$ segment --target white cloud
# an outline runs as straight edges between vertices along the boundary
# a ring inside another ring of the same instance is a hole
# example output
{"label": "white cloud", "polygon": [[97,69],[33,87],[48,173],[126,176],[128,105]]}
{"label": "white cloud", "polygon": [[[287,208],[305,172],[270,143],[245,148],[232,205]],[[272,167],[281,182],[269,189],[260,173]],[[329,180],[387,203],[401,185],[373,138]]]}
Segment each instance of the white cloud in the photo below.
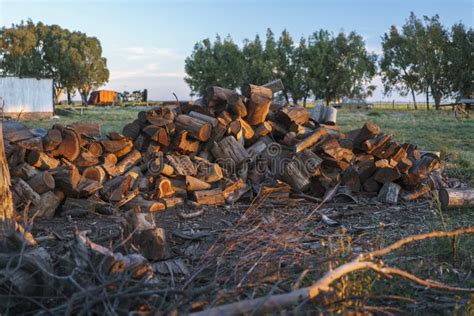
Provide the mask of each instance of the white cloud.
{"label": "white cloud", "polygon": [[177,60],[180,59],[184,59],[185,57],[183,54],[174,49],[168,48],[151,47],[135,46],[127,47],[118,49],[119,53],[127,60],[143,60],[161,58]]}

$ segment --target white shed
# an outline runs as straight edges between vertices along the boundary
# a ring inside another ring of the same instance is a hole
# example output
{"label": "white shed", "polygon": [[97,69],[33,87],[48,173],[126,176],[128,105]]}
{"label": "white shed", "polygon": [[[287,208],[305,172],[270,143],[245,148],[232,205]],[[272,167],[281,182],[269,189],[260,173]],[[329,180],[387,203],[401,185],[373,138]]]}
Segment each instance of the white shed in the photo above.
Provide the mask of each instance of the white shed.
{"label": "white shed", "polygon": [[0,100],[2,100],[0,106],[4,106],[4,113],[8,116],[16,116],[20,115],[21,119],[39,118],[52,117],[54,109],[53,84],[53,79],[20,78],[18,77],[0,77]]}

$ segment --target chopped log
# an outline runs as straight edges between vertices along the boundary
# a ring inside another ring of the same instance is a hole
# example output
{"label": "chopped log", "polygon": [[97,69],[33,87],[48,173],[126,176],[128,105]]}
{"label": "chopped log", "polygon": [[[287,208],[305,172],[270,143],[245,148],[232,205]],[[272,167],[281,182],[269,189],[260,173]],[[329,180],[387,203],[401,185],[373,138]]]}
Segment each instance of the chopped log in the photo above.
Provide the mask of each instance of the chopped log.
{"label": "chopped log", "polygon": [[292,123],[298,124],[299,125],[303,125],[308,121],[310,116],[308,111],[306,108],[299,106],[287,106],[283,108],[278,112],[278,118],[281,120],[282,124],[290,125]]}
{"label": "chopped log", "polygon": [[206,141],[210,138],[211,134],[212,128],[211,124],[196,118],[186,115],[182,114],[177,116],[175,120],[176,128],[179,130],[184,130],[189,132],[189,135],[201,141]]}
{"label": "chopped log", "polygon": [[372,176],[376,170],[375,164],[373,160],[364,160],[356,163],[356,169],[360,179],[361,183],[365,182],[368,178]]}
{"label": "chopped log", "polygon": [[244,101],[243,97],[236,93],[234,93],[227,100],[231,110],[238,117],[243,118],[247,116],[247,109],[244,103]]}
{"label": "chopped log", "polygon": [[298,142],[297,136],[295,132],[288,132],[284,137],[282,141],[284,145],[288,146],[289,147],[294,147]]}
{"label": "chopped log", "polygon": [[216,163],[211,163],[207,160],[199,157],[195,157],[197,170],[196,177],[205,182],[209,183],[213,183],[218,181],[222,179],[223,175],[221,167]]}
{"label": "chopped log", "polygon": [[101,142],[102,145],[106,152],[111,153],[115,155],[119,158],[131,152],[133,148],[133,143],[132,141],[128,139],[122,138],[123,139],[113,140],[105,140]]}
{"label": "chopped log", "polygon": [[426,182],[432,182],[430,183],[425,183],[419,188],[415,190],[413,190],[409,192],[404,192],[402,195],[402,199],[405,201],[412,201],[424,196],[428,194],[433,189],[434,185],[434,184],[431,180]]}
{"label": "chopped log", "polygon": [[283,83],[281,79],[276,79],[276,80],[269,82],[263,85],[263,87],[268,88],[272,91],[273,94],[282,91],[284,91],[284,87]]}
{"label": "chopped log", "polygon": [[309,150],[306,149],[296,154],[296,158],[298,159],[301,164],[302,168],[302,170],[304,170],[307,175],[312,176],[316,176],[319,171],[319,169],[323,161],[320,157],[313,152]]}
{"label": "chopped log", "polygon": [[224,137],[220,142],[214,144],[211,151],[216,160],[219,165],[226,167],[238,167],[249,160],[249,155],[245,148],[232,136]]}
{"label": "chopped log", "polygon": [[60,197],[55,194],[51,191],[43,193],[40,197],[40,204],[30,209],[29,214],[30,217],[43,218],[53,218],[57,209],[62,201]]}
{"label": "chopped log", "polygon": [[45,153],[44,152],[30,151],[27,157],[27,162],[34,167],[35,167],[41,170],[46,170],[53,169],[59,166],[60,162],[61,161],[55,160],[57,159],[52,158]]}
{"label": "chopped log", "polygon": [[318,129],[314,131],[314,133],[304,139],[296,144],[294,150],[295,154],[303,150],[311,147],[317,143],[318,141],[322,139],[322,137],[328,134],[328,132],[326,128],[318,128]]}
{"label": "chopped log", "polygon": [[330,106],[319,105],[315,106],[310,115],[311,119],[320,124],[334,125],[336,124],[337,116],[337,109],[331,106]]}
{"label": "chopped log", "polygon": [[293,190],[304,192],[310,187],[311,183],[310,178],[303,166],[301,164],[299,160],[295,156],[292,160],[287,163],[284,167],[280,176],[282,180],[289,184]]}
{"label": "chopped log", "polygon": [[136,120],[131,123],[126,124],[123,128],[122,133],[123,135],[132,139],[133,140],[134,140],[140,135],[141,127],[140,122],[137,120]]}
{"label": "chopped log", "polygon": [[55,181],[55,187],[63,192],[67,196],[76,196],[78,187],[80,181],[82,177],[76,167],[63,165],[59,167],[52,171],[53,176]]}
{"label": "chopped log", "polygon": [[362,186],[364,191],[366,192],[370,192],[374,193],[378,192],[381,186],[373,177],[371,177],[364,181]]}
{"label": "chopped log", "polygon": [[42,151],[44,150],[43,145],[43,141],[42,137],[38,137],[40,136],[36,137],[35,137],[28,139],[23,140],[16,143],[16,145],[29,150]]}
{"label": "chopped log", "polygon": [[68,128],[67,127],[62,130],[62,140],[59,146],[54,150],[50,153],[55,157],[64,157],[70,161],[74,161],[79,155],[81,151],[80,149],[81,141],[79,136],[74,129]]}
{"label": "chopped log", "polygon": [[150,138],[146,135],[144,133],[140,133],[140,135],[134,140],[133,144],[134,148],[140,151],[143,151],[147,149],[150,144]]}
{"label": "chopped log", "polygon": [[245,119],[252,126],[260,124],[265,121],[269,111],[271,103],[272,97],[272,93],[270,89],[264,87],[260,87],[252,85],[247,85],[242,88],[242,93],[244,93],[244,89],[248,89],[250,93],[248,97],[249,98],[248,105],[248,113]]}
{"label": "chopped log", "polygon": [[124,176],[118,176],[104,183],[104,184],[100,192],[102,197],[107,201],[117,202],[121,200],[128,191],[130,191],[132,178]]}
{"label": "chopped log", "polygon": [[169,163],[174,169],[176,174],[182,176],[193,176],[197,173],[196,167],[188,156],[184,155],[177,156],[173,155],[167,155],[166,157]]}
{"label": "chopped log", "polygon": [[397,169],[385,167],[386,168],[381,168],[376,171],[374,175],[374,180],[375,180],[380,183],[385,183],[394,181],[400,178],[400,174],[398,170]]}
{"label": "chopped log", "polygon": [[350,167],[343,172],[342,177],[342,184],[349,188],[352,192],[360,192],[361,188],[361,182],[360,180],[358,171],[356,167]]}
{"label": "chopped log", "polygon": [[361,144],[361,149],[368,153],[371,153],[377,149],[383,146],[392,139],[390,135],[386,135],[382,133],[376,137],[365,141]]}
{"label": "chopped log", "polygon": [[170,165],[165,163],[164,162],[163,167],[161,171],[161,175],[162,174],[166,176],[173,176],[175,172],[174,173],[174,168]]}
{"label": "chopped log", "polygon": [[93,155],[89,152],[86,150],[82,150],[80,154],[76,160],[74,161],[74,165],[80,168],[94,166],[99,164],[99,158]]}
{"label": "chopped log", "polygon": [[267,149],[273,142],[269,137],[262,137],[256,142],[252,145],[246,149],[248,153],[250,161],[250,163],[254,162],[257,158],[260,155],[266,151]]}
{"label": "chopped log", "polygon": [[91,155],[98,158],[102,156],[104,151],[102,145],[98,142],[90,142],[86,147],[86,148]]}
{"label": "chopped log", "polygon": [[208,104],[209,107],[214,107],[219,105],[226,104],[229,97],[234,94],[234,91],[229,89],[228,89],[215,86],[214,87],[210,87],[207,92],[207,96],[206,97]]}
{"label": "chopped log", "polygon": [[253,138],[255,134],[253,128],[244,120],[240,118],[238,118],[230,124],[230,128],[232,129],[236,127],[233,127],[233,125],[237,125],[236,129],[243,132],[242,133],[242,134],[245,140],[248,140]]}
{"label": "chopped log", "polygon": [[223,191],[223,194],[225,199],[227,203],[232,204],[236,202],[246,193],[250,190],[250,186],[242,179],[239,179],[239,180],[226,187]]}
{"label": "chopped log", "polygon": [[201,205],[223,205],[225,204],[225,200],[223,192],[221,189],[218,188],[216,189],[198,191],[194,191],[194,198],[197,203]]}
{"label": "chopped log", "polygon": [[441,205],[442,210],[446,211],[451,208],[455,208],[470,207],[474,206],[474,189],[470,188],[444,188],[439,190],[439,198]]}
{"label": "chopped log", "polygon": [[147,200],[143,198],[143,197],[139,195],[126,204],[124,206],[125,209],[139,209],[142,213],[155,212],[162,211],[166,208],[164,204],[160,202],[151,200]]}
{"label": "chopped log", "polygon": [[398,202],[398,198],[401,188],[399,185],[391,182],[386,182],[382,187],[377,197],[378,200],[383,203],[395,204]]}
{"label": "chopped log", "polygon": [[140,252],[143,256],[149,260],[154,261],[161,260],[165,259],[166,255],[166,238],[164,229],[160,228],[151,228],[153,229],[144,230],[140,232],[139,237],[139,246]]}
{"label": "chopped log", "polygon": [[187,136],[188,132],[183,130],[176,136],[175,137],[173,143],[177,150],[178,151],[183,154],[188,154],[197,153],[199,149],[200,143],[198,140],[189,139]]}
{"label": "chopped log", "polygon": [[421,183],[422,180],[426,179],[433,170],[438,169],[440,164],[439,160],[440,159],[433,155],[425,155],[420,159],[415,161],[413,167],[410,169],[408,174],[404,178],[404,183],[409,186],[415,186]]}
{"label": "chopped log", "polygon": [[257,126],[255,129],[255,136],[259,138],[262,137],[263,137],[271,133],[273,129],[271,122],[265,121]]}
{"label": "chopped log", "polygon": [[165,177],[161,177],[155,181],[155,188],[157,196],[161,198],[165,197],[169,197],[173,195],[175,192],[171,182],[168,178]]}
{"label": "chopped log", "polygon": [[375,138],[381,131],[379,127],[375,124],[371,122],[368,122],[364,124],[364,125],[360,130],[356,137],[354,139],[354,145],[356,148],[360,148],[361,144],[367,140]]}
{"label": "chopped log", "polygon": [[[400,159],[405,151],[398,143],[394,142],[388,142],[383,145],[373,150],[371,154],[376,157],[380,159],[388,159],[395,155],[400,154]],[[399,153],[401,149],[402,151],[403,152]]]}
{"label": "chopped log", "polygon": [[101,129],[99,124],[97,123],[83,122],[78,122],[68,125],[68,127],[70,127],[76,131],[79,135],[84,135],[90,137],[96,137],[101,135]]}
{"label": "chopped log", "polygon": [[218,122],[219,121],[215,118],[211,116],[200,113],[198,112],[192,111],[187,114],[191,117],[192,117],[205,122],[211,124],[212,128],[214,128],[217,126]]}
{"label": "chopped log", "polygon": [[17,177],[21,178],[26,181],[30,179],[40,172],[34,168],[34,167],[27,163],[22,163],[12,169],[11,170],[11,174],[13,177]]}
{"label": "chopped log", "polygon": [[50,173],[46,172],[40,172],[42,173],[38,173],[33,177],[27,181],[28,185],[36,192],[39,194],[42,194],[55,188],[55,182],[53,177]]}
{"label": "chopped log", "polygon": [[17,179],[16,182],[13,187],[13,190],[16,196],[20,198],[22,200],[16,201],[15,200],[15,204],[22,203],[26,206],[29,202],[30,203],[35,206],[38,206],[40,203],[40,195],[31,188],[28,184],[28,183],[21,179]]}
{"label": "chopped log", "polygon": [[259,94],[271,99],[273,93],[271,89],[263,86],[261,86],[250,84],[244,84],[241,89],[242,93],[242,95],[250,99],[253,94]]}
{"label": "chopped log", "polygon": [[47,133],[43,138],[43,147],[45,151],[51,151],[56,149],[62,141],[62,134],[60,130],[56,129],[49,129]]}
{"label": "chopped log", "polygon": [[211,188],[211,185],[208,183],[191,176],[186,176],[186,189],[189,191],[195,191],[206,190]]}
{"label": "chopped log", "polygon": [[88,167],[84,170],[82,174],[85,178],[99,182],[101,185],[106,179],[106,173],[104,169],[100,166],[94,166],[92,167]]}
{"label": "chopped log", "polygon": [[133,150],[119,162],[115,165],[115,168],[114,168],[112,173],[108,173],[112,176],[116,176],[120,175],[124,173],[129,169],[134,166],[140,161],[142,157],[140,152],[136,150]]}
{"label": "chopped log", "polygon": [[289,131],[286,127],[275,121],[271,120],[269,121],[268,121],[272,126],[272,133],[277,136],[282,137],[284,137]]}
{"label": "chopped log", "polygon": [[410,159],[406,157],[402,157],[398,162],[396,168],[401,172],[399,173],[407,174],[412,166],[413,164],[411,160]]}

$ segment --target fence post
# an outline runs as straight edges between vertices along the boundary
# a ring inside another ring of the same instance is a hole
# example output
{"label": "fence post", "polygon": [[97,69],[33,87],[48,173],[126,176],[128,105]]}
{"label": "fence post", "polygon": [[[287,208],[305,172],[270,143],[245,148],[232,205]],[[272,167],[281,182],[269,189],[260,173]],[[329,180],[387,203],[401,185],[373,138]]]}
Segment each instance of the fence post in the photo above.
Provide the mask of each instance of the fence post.
{"label": "fence post", "polygon": [[396,101],[392,100],[392,108],[394,111],[395,107],[395,102]]}

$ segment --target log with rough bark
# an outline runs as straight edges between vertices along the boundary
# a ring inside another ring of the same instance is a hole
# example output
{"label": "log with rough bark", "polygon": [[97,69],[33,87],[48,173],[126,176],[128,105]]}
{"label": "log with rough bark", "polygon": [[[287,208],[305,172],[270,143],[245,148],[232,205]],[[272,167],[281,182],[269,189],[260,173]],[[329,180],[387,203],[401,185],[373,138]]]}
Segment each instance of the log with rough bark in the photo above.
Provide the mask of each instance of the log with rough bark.
{"label": "log with rough bark", "polygon": [[380,202],[392,204],[396,204],[398,202],[398,198],[401,188],[398,184],[390,182],[386,182],[382,187],[379,192],[377,198]]}
{"label": "log with rough bark", "polygon": [[312,134],[296,144],[294,149],[295,153],[297,153],[305,149],[310,148],[314,145],[326,135],[328,134],[328,130],[325,128],[319,128],[312,133]]}
{"label": "log with rough bark", "polygon": [[239,179],[239,180],[226,187],[223,191],[223,194],[225,199],[227,203],[232,204],[236,202],[246,193],[250,190],[250,186],[242,179]]}
{"label": "log with rough bark", "polygon": [[242,88],[242,94],[249,98],[248,103],[246,121],[252,126],[260,124],[265,121],[269,111],[272,99],[272,91],[269,89],[261,86],[249,85],[244,85]]}
{"label": "log with rough bark", "polygon": [[55,157],[64,157],[70,161],[74,161],[79,155],[81,151],[81,141],[80,137],[74,129],[70,128],[64,128],[62,131],[62,140],[58,147],[50,153]]}
{"label": "log with rough bark", "polygon": [[210,184],[199,179],[191,176],[186,176],[186,181],[185,179],[186,185],[186,189],[189,191],[194,191],[207,190],[211,188],[211,184]]}
{"label": "log with rough bark", "polygon": [[123,128],[122,133],[123,135],[132,139],[133,140],[134,140],[140,135],[141,129],[140,121],[136,120],[131,123],[126,124]]}
{"label": "log with rough bark", "polygon": [[109,171],[108,171],[111,176],[117,176],[122,174],[132,167],[138,164],[142,157],[141,153],[137,150],[133,150],[119,162],[116,164],[111,174]]}
{"label": "log with rough bark", "polygon": [[208,123],[211,124],[212,128],[214,128],[217,126],[218,122],[218,121],[215,117],[203,114],[198,112],[192,111],[188,113],[189,116],[197,119]]}
{"label": "log with rough bark", "polygon": [[218,181],[222,179],[223,177],[223,173],[221,167],[216,163],[212,163],[210,162],[206,159],[198,157],[194,157],[197,171],[196,176],[199,179],[208,183],[213,183]]}
{"label": "log with rough bark", "polygon": [[247,109],[244,102],[244,98],[238,94],[234,93],[227,99],[230,109],[237,117],[244,118],[247,116]]}
{"label": "log with rough bark", "polygon": [[474,206],[474,189],[470,188],[443,188],[439,190],[439,199],[441,204],[442,210],[446,211],[450,208],[470,207]]}
{"label": "log with rough bark", "polygon": [[255,129],[255,136],[259,138],[262,137],[266,136],[272,132],[273,128],[271,123],[267,121],[265,121],[257,126]]}
{"label": "log with rough bark", "polygon": [[214,86],[215,87],[210,87],[207,92],[207,97],[206,95],[207,102],[209,107],[215,107],[227,103],[228,98],[234,94],[234,91],[232,90],[220,87]]}
{"label": "log with rough bark", "polygon": [[191,116],[182,114],[177,116],[175,120],[176,128],[179,130],[184,130],[189,132],[189,135],[201,141],[207,141],[211,135],[212,127],[210,123],[206,122]]}
{"label": "log with rough bark", "polygon": [[26,159],[28,163],[34,167],[39,169],[42,170],[46,170],[53,169],[59,166],[60,165],[60,161],[51,157],[47,154],[43,152],[31,151],[30,151]]}
{"label": "log with rough bark", "polygon": [[200,143],[198,140],[192,139],[187,136],[189,132],[182,130],[184,131],[179,132],[175,137],[173,143],[177,150],[178,151],[183,154],[188,154],[197,153],[199,149]]}
{"label": "log with rough bark", "polygon": [[310,115],[311,119],[318,123],[330,125],[334,125],[336,124],[337,116],[337,111],[334,107],[330,106],[317,105],[312,111]]}
{"label": "log with rough bark", "polygon": [[363,143],[368,140],[374,138],[378,135],[379,135],[381,131],[379,127],[375,124],[371,122],[366,122],[368,123],[365,123],[363,127],[362,127],[357,135],[354,139],[354,147],[356,148],[360,148],[362,144]]}
{"label": "log with rough bark", "polygon": [[303,125],[308,122],[310,116],[308,111],[306,108],[298,106],[287,106],[280,109],[278,113],[278,117],[281,123],[287,125],[291,125],[289,124],[293,123],[300,125]]}
{"label": "log with rough bark", "polygon": [[107,176],[105,171],[103,167],[99,166],[92,166],[94,167],[89,167],[85,169],[82,173],[83,177],[96,181],[102,184],[106,179]]}
{"label": "log with rough bark", "polygon": [[214,144],[211,150],[212,153],[215,158],[217,163],[222,166],[231,168],[240,166],[249,160],[249,155],[246,149],[232,136],[228,136],[223,139],[219,142]]}
{"label": "log with rough bark", "polygon": [[43,218],[53,218],[57,209],[62,201],[61,197],[50,191],[43,193],[40,197],[40,201],[39,205],[34,207],[30,209],[29,214],[30,217]]}
{"label": "log with rough bark", "polygon": [[45,151],[51,151],[57,148],[62,141],[62,134],[60,130],[56,129],[49,129],[47,133],[43,138],[43,147]]}
{"label": "log with rough bark", "polygon": [[224,205],[225,203],[225,198],[222,189],[217,188],[215,189],[208,190],[194,191],[194,198],[196,202],[200,205]]}
{"label": "log with rough bark", "polygon": [[165,210],[166,205],[162,203],[157,201],[144,199],[143,197],[139,195],[123,206],[125,207],[123,208],[132,210],[135,209],[139,209],[140,211],[145,213],[150,212],[156,212]]}
{"label": "log with rough bark", "polygon": [[193,163],[189,157],[190,156],[182,155],[178,156],[172,155],[166,155],[166,158],[169,164],[174,168],[175,172],[176,175],[183,176],[187,176],[189,175],[194,176],[197,172],[196,166]]}
{"label": "log with rough bark", "polygon": [[139,233],[139,241],[138,241],[140,253],[149,260],[153,261],[162,260],[166,258],[166,239],[165,230],[161,228],[152,228],[150,229],[144,230]]}
{"label": "log with rough bark", "polygon": [[10,170],[11,172],[11,176],[21,178],[26,181],[30,179],[40,172],[28,163],[21,163],[21,164],[14,167]]}
{"label": "log with rough bark", "polygon": [[15,204],[17,205],[21,205],[25,206],[31,203],[32,205],[37,206],[40,204],[40,195],[31,188],[28,184],[28,183],[21,179],[17,179],[15,185],[14,183],[13,190],[16,198],[18,196],[18,200],[15,199]]}
{"label": "log with rough bark", "polygon": [[30,187],[36,192],[39,194],[42,194],[55,188],[55,182],[53,177],[50,173],[45,171],[45,172],[38,173],[30,179],[27,182]]}
{"label": "log with rough bark", "polygon": [[175,192],[175,191],[171,182],[168,178],[165,177],[161,177],[155,181],[155,187],[156,195],[161,198],[168,197],[172,196]]}

